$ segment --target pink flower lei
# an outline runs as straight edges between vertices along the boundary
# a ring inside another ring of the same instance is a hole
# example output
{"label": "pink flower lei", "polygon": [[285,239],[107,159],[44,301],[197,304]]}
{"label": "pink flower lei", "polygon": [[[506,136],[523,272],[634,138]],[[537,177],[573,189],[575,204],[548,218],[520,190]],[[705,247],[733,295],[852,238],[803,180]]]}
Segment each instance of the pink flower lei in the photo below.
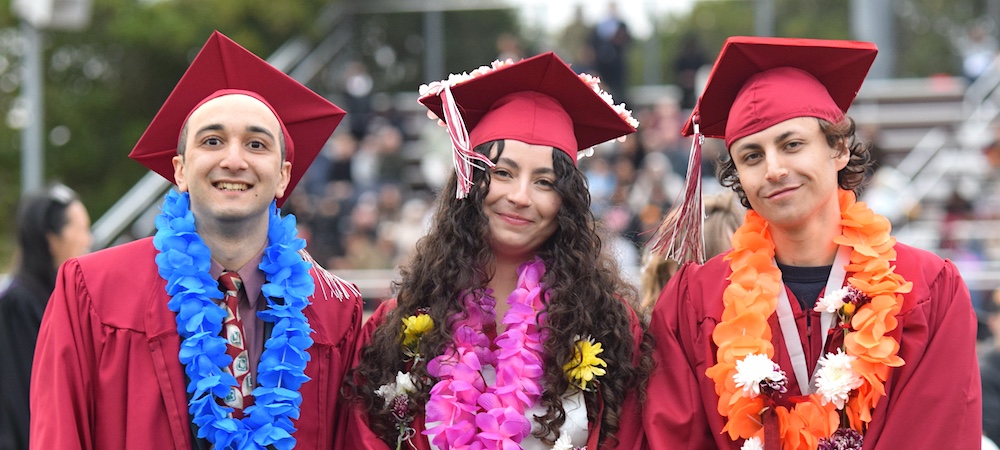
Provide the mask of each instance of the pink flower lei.
{"label": "pink flower lei", "polygon": [[[484,325],[495,320],[495,299],[484,293],[466,293],[462,299],[467,311],[467,318],[457,317],[453,325],[454,345],[428,363],[427,372],[440,380],[431,389],[426,409],[426,421],[439,423],[423,432],[441,449],[469,449],[520,448],[520,442],[531,432],[531,425],[524,412],[539,399],[542,391],[540,380],[543,374],[542,359],[544,333],[541,329],[538,313],[544,310],[541,279],[545,272],[544,262],[537,257],[519,267],[517,287],[508,298],[509,308],[502,321],[508,327],[495,341],[498,350],[490,350],[490,341],[481,331]],[[484,364],[496,367],[496,380],[493,386],[486,386],[481,371]]]}

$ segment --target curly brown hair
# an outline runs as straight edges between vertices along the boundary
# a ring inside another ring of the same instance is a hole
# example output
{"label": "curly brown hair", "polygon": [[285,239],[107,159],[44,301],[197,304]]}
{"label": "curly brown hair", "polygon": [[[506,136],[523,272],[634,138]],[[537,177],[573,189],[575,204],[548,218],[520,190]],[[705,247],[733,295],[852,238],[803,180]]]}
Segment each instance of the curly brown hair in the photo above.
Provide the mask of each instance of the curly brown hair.
{"label": "curly brown hair", "polygon": [[[856,133],[856,124],[852,118],[845,116],[843,120],[835,124],[825,120],[817,118],[822,132],[826,137],[827,142],[831,147],[845,149],[851,153],[848,164],[838,172],[838,184],[841,189],[851,190],[859,195],[866,179],[866,175],[874,163],[870,142],[860,140]],[[748,209],[752,209],[740,182],[735,164],[728,152],[724,152],[720,157],[717,166],[716,175],[722,185],[730,188],[737,193],[742,205]]]}
{"label": "curly brown hair", "polygon": [[[599,389],[603,402],[603,415],[597,418],[599,400],[594,392],[585,392],[588,420],[601,422],[601,441],[612,439],[619,428],[620,413],[627,394],[634,393],[642,399],[646,379],[652,366],[649,333],[634,336],[636,291],[620,277],[616,262],[604,252],[590,208],[590,197],[585,178],[567,154],[553,150],[553,167],[556,175],[555,189],[563,200],[557,216],[558,228],[537,252],[547,265],[543,281],[548,295],[544,325],[548,337],[544,343],[542,393],[540,400],[547,413],[535,419],[543,426],[534,435],[551,445],[559,436],[559,429],[566,419],[561,396],[571,386],[562,367],[573,358],[576,341],[582,336],[591,336],[603,346],[601,357],[608,363],[607,372],[600,379]],[[422,411],[434,382],[422,363],[409,368],[403,351],[402,318],[427,310],[435,324],[434,329],[420,338],[419,351],[424,361],[439,355],[452,343],[452,323],[466,314],[460,293],[485,289],[491,276],[485,270],[493,260],[488,233],[488,220],[481,207],[490,185],[488,171],[476,170],[473,176],[473,188],[466,199],[460,201],[447,193],[455,191],[456,177],[452,175],[439,200],[430,232],[418,242],[416,251],[409,265],[401,270],[401,281],[394,284],[398,304],[374,332],[370,343],[362,350],[361,361],[347,378],[346,395],[360,401],[367,408],[370,428],[390,445],[395,443],[398,431],[388,406],[375,392],[378,387],[394,380],[396,372],[409,370],[414,379],[419,380],[416,393],[410,395],[410,409]],[[476,152],[487,154],[493,145],[497,146],[496,162],[503,150],[503,141],[493,141],[477,147]],[[643,343],[638,355],[634,350],[636,341]]]}

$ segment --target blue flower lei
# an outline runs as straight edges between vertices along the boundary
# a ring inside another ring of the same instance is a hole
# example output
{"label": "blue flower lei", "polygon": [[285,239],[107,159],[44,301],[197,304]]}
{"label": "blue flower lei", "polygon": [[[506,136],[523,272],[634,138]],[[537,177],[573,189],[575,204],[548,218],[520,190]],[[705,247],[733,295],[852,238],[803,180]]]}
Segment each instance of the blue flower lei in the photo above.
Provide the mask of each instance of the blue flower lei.
{"label": "blue flower lei", "polygon": [[[178,333],[183,337],[179,357],[190,380],[186,392],[193,393],[188,410],[198,428],[198,437],[207,439],[216,449],[260,449],[269,446],[279,449],[292,449],[295,445],[293,419],[299,419],[302,399],[299,389],[309,378],[303,373],[310,356],[306,350],[312,345],[311,330],[303,311],[315,289],[309,270],[313,266],[297,253],[306,246],[304,240],[296,237],[296,219],[291,215],[281,218],[273,201],[270,207],[268,244],[259,267],[267,278],[261,290],[267,299],[268,308],[257,313],[261,319],[274,324],[271,336],[267,339],[258,367],[257,386],[253,391],[255,404],[245,409],[245,416],[241,421],[230,417],[233,408],[220,405],[216,399],[225,397],[237,381],[222,369],[233,361],[226,353],[226,340],[220,336],[225,312],[214,300],[223,298],[217,281],[210,276],[210,250],[196,231],[188,194],[170,190],[155,221],[157,232],[152,243],[159,252],[155,259],[159,275],[167,282],[166,291],[171,297],[167,307],[176,314]],[[274,298],[284,299],[282,303],[274,302]]]}

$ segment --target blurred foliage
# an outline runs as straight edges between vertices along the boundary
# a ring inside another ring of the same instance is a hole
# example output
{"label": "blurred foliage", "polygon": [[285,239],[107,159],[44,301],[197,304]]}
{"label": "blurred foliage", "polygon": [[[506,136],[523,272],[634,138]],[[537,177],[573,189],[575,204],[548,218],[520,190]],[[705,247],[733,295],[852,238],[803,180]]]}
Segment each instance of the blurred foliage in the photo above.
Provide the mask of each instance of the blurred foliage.
{"label": "blurred foliage", "polygon": [[[957,75],[961,73],[959,56],[954,39],[973,24],[983,24],[992,35],[997,36],[1000,17],[994,17],[1000,10],[1000,0],[895,0],[893,4],[897,49],[896,77],[923,77],[938,74]],[[755,0],[711,0],[696,2],[690,14],[668,16],[657,19],[658,38],[662,53],[664,82],[671,83],[675,81],[670,64],[676,58],[685,39],[695,37],[708,57],[713,62],[727,36],[738,35],[754,35]],[[850,24],[850,0],[774,0],[774,36],[832,39],[852,39]],[[639,82],[640,70],[635,70],[633,82]]]}
{"label": "blurred foliage", "polygon": [[[329,2],[325,0],[300,0],[277,2],[266,0],[170,0],[152,1],[122,0],[93,0],[91,24],[84,31],[44,31],[45,111],[45,181],[60,180],[79,192],[93,219],[97,219],[145,173],[146,169],[126,156],[212,30],[218,29],[258,55],[268,55],[290,37],[308,31],[302,24],[311,24],[317,12]],[[11,253],[13,218],[20,191],[20,130],[12,128],[6,121],[0,128],[0,217],[9,218],[0,222],[0,270],[5,269]],[[18,23],[7,0],[0,3],[0,35],[9,37],[0,48],[0,78],[1,82],[0,110],[6,120],[14,106],[21,75],[19,71],[21,49],[16,40]],[[68,138],[49,138],[53,130],[68,132]]]}
{"label": "blurred foliage", "polygon": [[[44,31],[45,109],[45,182],[60,180],[78,191],[95,221],[146,173],[146,169],[126,156],[210,33],[217,29],[265,59],[292,37],[304,36],[316,43],[323,37],[316,18],[330,5],[344,9],[345,1],[318,0],[93,0],[91,24],[84,31]],[[355,34],[354,56],[379,70],[373,70],[376,91],[415,91],[423,75],[422,16],[418,13],[385,13],[339,17],[338,26],[350,26]],[[21,78],[17,18],[13,16],[9,0],[0,0],[0,111],[5,120],[0,129],[0,218],[0,270],[6,270],[13,247],[13,217],[20,191],[21,135],[6,119],[15,108]],[[464,71],[494,59],[496,52],[496,37],[500,32],[519,33],[514,10],[445,12],[446,71]],[[340,89],[334,78],[319,88]],[[385,59],[386,51],[396,54]]]}
{"label": "blurred foliage", "polygon": [[[329,6],[371,5],[381,0],[93,0],[91,25],[80,32],[45,32],[45,181],[60,180],[79,191],[95,221],[147,171],[126,156],[211,31],[218,29],[265,59],[293,36],[304,36],[316,43],[324,37],[316,19]],[[999,0],[894,0],[898,49],[897,75],[909,77],[959,73],[959,58],[952,38],[974,21],[984,22],[995,36]],[[425,81],[423,64],[426,50],[423,15],[418,12],[342,14],[337,26],[349,27],[354,42],[338,61],[360,60],[370,69],[375,92],[412,92]],[[20,83],[20,53],[16,19],[12,14],[9,0],[0,0],[0,111],[5,122],[0,126],[0,219],[0,270],[11,257],[13,216],[20,189],[20,131],[11,125]],[[755,1],[748,0],[697,1],[689,14],[653,18],[657,32],[652,38],[659,49],[664,83],[674,82],[671,64],[686,36],[696,36],[711,63],[727,36],[754,34]],[[521,37],[524,54],[536,53],[538,30],[524,30],[518,22],[517,10],[450,11],[443,14],[445,47],[444,74],[466,71],[492,61],[497,55],[496,39],[502,32]],[[849,0],[775,0],[775,35],[822,38],[850,38]],[[330,67],[309,85],[334,98],[341,87],[342,67]],[[643,45],[633,45],[633,83],[641,83]]]}

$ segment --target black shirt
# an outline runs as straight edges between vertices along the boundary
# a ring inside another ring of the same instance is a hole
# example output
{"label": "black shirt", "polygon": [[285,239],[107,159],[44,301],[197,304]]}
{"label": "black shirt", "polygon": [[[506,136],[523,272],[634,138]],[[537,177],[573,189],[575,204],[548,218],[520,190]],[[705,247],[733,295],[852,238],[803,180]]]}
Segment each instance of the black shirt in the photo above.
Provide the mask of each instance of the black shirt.
{"label": "black shirt", "polygon": [[825,287],[830,273],[832,269],[832,265],[813,267],[801,267],[784,265],[779,262],[777,265],[782,274],[782,280],[787,287],[791,290],[803,311],[808,311],[814,308],[820,293]]}

